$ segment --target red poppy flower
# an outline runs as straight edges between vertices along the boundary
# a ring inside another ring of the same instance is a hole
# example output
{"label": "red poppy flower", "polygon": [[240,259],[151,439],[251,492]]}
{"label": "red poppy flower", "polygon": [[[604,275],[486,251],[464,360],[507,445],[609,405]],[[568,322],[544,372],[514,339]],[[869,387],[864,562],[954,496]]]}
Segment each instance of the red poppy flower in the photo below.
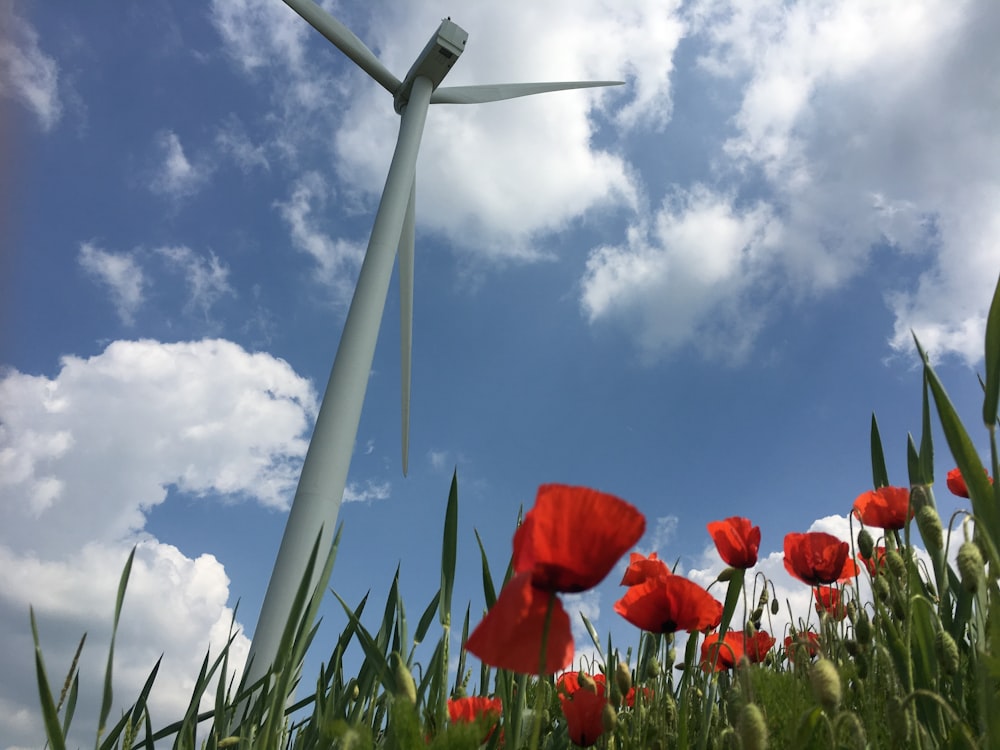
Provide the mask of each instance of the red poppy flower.
{"label": "red poppy flower", "polygon": [[815,601],[815,606],[817,613],[821,613],[825,612],[836,621],[842,621],[846,615],[846,608],[842,599],[842,592],[838,587],[830,586],[817,586],[813,589]]}
{"label": "red poppy flower", "polygon": [[776,641],[770,634],[765,631],[757,631],[750,637],[746,638],[745,643],[745,652],[749,660],[753,663],[762,663],[765,659],[767,654],[774,645]]}
{"label": "red poppy flower", "polygon": [[615,605],[615,610],[629,622],[645,631],[663,633],[671,633],[677,630],[695,631],[718,626],[722,616],[722,605],[709,594],[704,588],[681,576],[672,575],[664,580],[649,580],[644,583],[630,587],[628,591]]}
{"label": "red poppy flower", "polygon": [[630,586],[637,585],[651,579],[664,579],[672,573],[665,563],[657,557],[655,552],[651,553],[648,558],[634,551],[630,556],[630,563],[626,570],[620,585]]}
{"label": "red poppy flower", "polygon": [[569,619],[555,593],[585,591],[600,582],[628,549],[636,543],[645,530],[645,518],[633,506],[613,496],[586,488],[561,485],[543,485],[539,489],[534,508],[528,512],[514,536],[513,570],[515,574],[503,589],[494,605],[466,641],[465,648],[487,664],[521,673],[538,673],[547,616],[551,607],[551,620],[548,627],[544,671],[549,674],[563,669],[572,661],[574,650]]}
{"label": "red poppy flower", "polygon": [[461,698],[447,700],[448,715],[452,723],[472,723],[484,718],[484,722],[488,727],[487,734],[482,738],[483,743],[491,736],[497,725],[502,709],[502,701],[498,698],[490,698],[483,696],[470,696]]}
{"label": "red poppy flower", "polygon": [[745,636],[741,631],[728,630],[722,639],[718,632],[707,635],[702,644],[700,661],[702,670],[706,672],[712,670],[714,664],[714,671],[723,671],[735,667],[745,652]]}
{"label": "red poppy flower", "polygon": [[593,746],[604,732],[604,710],[606,703],[604,674],[593,675],[593,688],[580,683],[578,673],[570,672],[560,676],[556,685],[563,713],[566,719],[568,736],[579,747]]}
{"label": "red poppy flower", "polygon": [[853,509],[855,514],[865,525],[885,529],[901,529],[905,526],[909,516],[909,489],[901,487],[882,487],[878,489],[865,492],[858,496],[854,502]]}
{"label": "red poppy flower", "polygon": [[[970,497],[966,482],[959,468],[954,468],[947,473],[946,482],[947,487],[954,495],[965,498]],[[992,485],[994,479],[989,476],[985,468],[983,469]]]}
{"label": "red poppy flower", "polygon": [[828,584],[857,575],[857,567],[853,560],[849,559],[849,545],[830,534],[824,532],[788,533],[784,540],[784,564],[787,571],[796,578],[810,585]]}
{"label": "red poppy flower", "polygon": [[748,519],[740,517],[731,517],[721,521],[714,521],[708,524],[707,528],[723,561],[731,567],[744,569],[752,567],[756,564],[761,537],[760,528],[752,525]]}
{"label": "red poppy flower", "polygon": [[820,653],[820,638],[818,634],[812,631],[800,631],[784,639],[785,650],[790,660],[794,662],[796,651],[805,651],[811,659]]}
{"label": "red poppy flower", "polygon": [[637,696],[641,695],[644,702],[648,705],[652,700],[653,696],[653,692],[651,688],[647,686],[640,686],[637,693],[637,687],[631,687],[624,697],[625,705],[629,708],[634,708],[635,701]]}
{"label": "red poppy flower", "polygon": [[878,572],[885,564],[885,555],[886,547],[880,546],[874,550],[872,558],[866,558],[859,552],[857,556],[872,577],[876,576]]}

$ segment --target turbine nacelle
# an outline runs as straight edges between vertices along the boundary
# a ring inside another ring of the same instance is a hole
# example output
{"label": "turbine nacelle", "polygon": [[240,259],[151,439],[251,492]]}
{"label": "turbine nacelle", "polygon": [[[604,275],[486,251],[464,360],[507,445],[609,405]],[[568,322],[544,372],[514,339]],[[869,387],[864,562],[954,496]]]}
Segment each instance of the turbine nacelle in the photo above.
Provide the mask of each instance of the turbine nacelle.
{"label": "turbine nacelle", "polygon": [[427,78],[431,83],[432,89],[436,89],[455,63],[464,50],[468,37],[468,33],[449,19],[444,19],[434,34],[407,73],[399,89],[394,95],[394,107],[396,112],[401,114],[409,99],[414,80],[419,76]]}

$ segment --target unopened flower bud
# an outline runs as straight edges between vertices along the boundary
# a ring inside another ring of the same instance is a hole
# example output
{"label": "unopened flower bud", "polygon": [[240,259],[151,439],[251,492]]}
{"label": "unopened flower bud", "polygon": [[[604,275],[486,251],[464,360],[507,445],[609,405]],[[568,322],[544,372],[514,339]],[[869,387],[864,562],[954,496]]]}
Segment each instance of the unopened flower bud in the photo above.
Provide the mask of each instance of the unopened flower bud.
{"label": "unopened flower bud", "polygon": [[751,621],[755,623],[761,621],[763,614],[763,607],[758,607],[751,613]]}
{"label": "unopened flower bud", "polygon": [[733,567],[727,567],[718,574],[717,580],[721,582],[726,582],[730,581],[736,571]]}
{"label": "unopened flower bud", "polygon": [[602,712],[602,723],[605,731],[610,732],[614,730],[618,723],[618,716],[616,710],[611,704],[606,702],[604,705]]}
{"label": "unopened flower bud", "polygon": [[890,594],[890,590],[889,585],[884,576],[879,576],[874,579],[872,584],[873,592],[880,601],[885,602],[888,598]]}
{"label": "unopened flower bud", "polygon": [[872,640],[872,624],[865,613],[861,611],[855,624],[855,633],[858,643],[866,646],[871,644]]}
{"label": "unopened flower bud", "polygon": [[947,675],[951,676],[957,673],[959,668],[960,660],[958,647],[955,641],[947,631],[939,630],[935,637],[935,649],[938,661],[943,672]]}
{"label": "unopened flower bud", "polygon": [[584,672],[580,671],[577,676],[580,688],[587,690],[593,694],[597,695],[597,689],[596,682],[592,676]]}
{"label": "unopened flower bud", "polygon": [[973,541],[965,541],[960,545],[957,557],[957,563],[963,587],[970,592],[975,592],[983,581],[985,569],[985,564],[978,546]]}
{"label": "unopened flower bud", "polygon": [[858,548],[863,558],[870,561],[874,553],[874,541],[872,536],[867,529],[862,529],[858,535]]}
{"label": "unopened flower bud", "polygon": [[897,747],[904,747],[908,746],[913,727],[909,710],[904,710],[901,699],[897,696],[891,693],[887,696],[886,713],[893,743]]}
{"label": "unopened flower bud", "polygon": [[841,690],[840,676],[834,664],[828,659],[821,657],[810,668],[810,681],[815,698],[827,712],[832,713],[836,711],[840,704],[842,695]]}
{"label": "unopened flower bud", "polygon": [[928,505],[923,507],[917,512],[916,519],[917,525],[924,542],[930,547],[940,550],[943,546],[943,527],[939,516],[934,507]]}
{"label": "unopened flower bud", "polygon": [[663,707],[664,713],[663,715],[668,727],[673,727],[676,723],[678,718],[676,702],[671,694],[667,693],[664,697]]}
{"label": "unopened flower bud", "polygon": [[761,607],[765,606],[769,601],[769,590],[765,585],[761,591],[758,601],[758,606]]}
{"label": "unopened flower bud", "polygon": [[632,686],[632,675],[628,665],[623,662],[619,661],[616,668],[615,679],[618,689],[622,695],[626,695]]}
{"label": "unopened flower bud", "polygon": [[397,698],[408,701],[412,704],[416,704],[416,689],[414,680],[412,674],[404,661],[396,651],[390,654],[389,659],[393,672],[395,687],[394,693]]}
{"label": "unopened flower bud", "polygon": [[777,615],[780,610],[780,604],[778,600],[774,599],[771,603],[771,611],[772,615]]}
{"label": "unopened flower bud", "polygon": [[888,567],[897,580],[902,580],[906,572],[905,563],[901,554],[896,549],[887,549],[885,553],[885,560]]}
{"label": "unopened flower bud", "polygon": [[862,723],[856,713],[852,711],[846,711],[838,717],[838,725],[844,727],[843,732],[848,735],[851,741],[851,746],[858,748],[863,748],[868,747],[867,738]]}
{"label": "unopened flower bud", "polygon": [[655,678],[660,674],[660,664],[656,658],[650,658],[647,664],[647,673],[650,677]]}
{"label": "unopened flower bud", "polygon": [[346,692],[351,700],[357,700],[360,693],[358,684],[355,678],[351,678],[348,683],[346,687]]}
{"label": "unopened flower bud", "polygon": [[740,711],[737,720],[737,727],[743,750],[766,750],[768,743],[768,734],[766,722],[760,709],[755,703],[746,703]]}

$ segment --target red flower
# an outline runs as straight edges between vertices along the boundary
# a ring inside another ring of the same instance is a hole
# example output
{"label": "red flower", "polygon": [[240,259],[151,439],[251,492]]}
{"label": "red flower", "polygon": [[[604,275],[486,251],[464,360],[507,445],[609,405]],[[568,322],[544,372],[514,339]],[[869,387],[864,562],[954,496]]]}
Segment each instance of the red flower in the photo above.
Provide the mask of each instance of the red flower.
{"label": "red flower", "polygon": [[735,667],[744,654],[745,650],[745,635],[739,631],[728,630],[722,639],[717,632],[706,636],[701,646],[701,668],[706,672],[712,670],[714,664],[714,671],[722,671]]}
{"label": "red flower", "polygon": [[650,580],[632,587],[615,605],[615,610],[629,622],[645,631],[663,633],[670,633],[680,630],[694,631],[718,626],[722,616],[722,605],[700,586],[683,577],[672,575],[664,580]]}
{"label": "red flower", "polygon": [[784,564],[789,574],[810,585],[828,584],[857,575],[857,566],[849,557],[849,545],[830,534],[822,532],[788,533],[784,540]]}
{"label": "red flower", "polygon": [[707,528],[723,561],[731,567],[744,569],[752,567],[756,564],[761,537],[760,528],[752,525],[748,519],[739,517],[731,517],[721,521],[714,521],[708,524]]}
{"label": "red flower", "polygon": [[886,547],[880,546],[874,550],[872,558],[866,558],[859,552],[857,556],[872,577],[876,576],[879,569],[885,565],[885,555]]}
{"label": "red flower", "polygon": [[581,684],[579,673],[569,672],[560,676],[556,684],[557,691],[566,721],[568,735],[575,744],[581,747],[593,746],[605,730],[603,713],[607,701],[605,697],[605,680],[603,674],[592,675],[593,685]]}
{"label": "red flower", "polygon": [[794,662],[796,651],[800,651],[804,650],[808,655],[810,659],[820,653],[820,639],[818,634],[812,631],[800,631],[784,639],[785,650],[790,660]]}
{"label": "red flower", "polygon": [[905,526],[909,516],[909,488],[897,487],[882,487],[875,490],[865,492],[858,496],[854,502],[853,509],[855,514],[865,525],[885,529],[901,529]]}
{"label": "red flower", "polygon": [[651,553],[648,558],[634,551],[630,556],[630,563],[626,570],[620,585],[631,586],[637,585],[651,579],[664,579],[672,573],[663,561],[658,559],[655,552]]}
{"label": "red flower", "polygon": [[625,552],[638,541],[645,529],[645,517],[631,505],[613,496],[585,488],[543,484],[539,489],[534,508],[528,512],[514,536],[513,569],[515,574],[503,589],[494,605],[466,641],[465,648],[489,665],[522,673],[538,673],[546,619],[550,616],[543,669],[547,674],[562,670],[572,661],[574,650],[569,618],[555,594],[559,592],[580,592],[593,587],[606,576]]}
{"label": "red flower", "polygon": [[653,699],[653,692],[651,688],[647,686],[640,686],[638,693],[636,687],[631,687],[624,697],[624,702],[628,708],[634,708],[634,706],[637,695],[641,695],[643,700],[648,704]]}
{"label": "red flower", "polygon": [[842,621],[846,615],[846,608],[842,599],[842,593],[839,588],[831,586],[816,586],[813,590],[816,603],[815,606],[817,613],[825,612],[836,621]]}
{"label": "red flower", "polygon": [[[967,485],[965,480],[961,473],[960,469],[956,468],[948,472],[946,480],[946,484],[949,490],[957,496],[965,498],[970,497]],[[987,471],[984,467],[984,473],[986,473],[991,485],[993,482],[993,478],[989,476]]]}
{"label": "red flower", "polygon": [[484,742],[491,736],[497,725],[502,709],[502,704],[500,698],[489,698],[482,696],[471,696],[455,699],[448,699],[447,704],[449,716],[452,723],[472,723],[484,718],[484,724],[488,724],[488,732],[482,740]]}
{"label": "red flower", "polygon": [[770,634],[765,631],[756,631],[753,636],[746,638],[745,643],[745,651],[748,658],[752,663],[762,663],[765,659],[767,654],[774,645],[776,641]]}

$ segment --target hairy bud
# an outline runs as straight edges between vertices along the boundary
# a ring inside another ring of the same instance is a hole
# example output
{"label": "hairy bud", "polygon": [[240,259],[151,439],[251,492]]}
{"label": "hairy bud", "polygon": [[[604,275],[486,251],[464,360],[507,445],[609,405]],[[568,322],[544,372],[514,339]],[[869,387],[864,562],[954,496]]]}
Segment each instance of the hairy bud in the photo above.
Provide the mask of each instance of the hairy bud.
{"label": "hairy bud", "polygon": [[815,697],[820,704],[827,712],[832,713],[836,711],[841,702],[842,695],[840,677],[835,665],[828,659],[820,657],[812,666],[810,670],[810,682]]}
{"label": "hairy bud", "polygon": [[766,722],[760,709],[756,704],[748,703],[740,710],[737,721],[737,730],[744,750],[765,750],[768,746],[768,732]]}
{"label": "hairy bud", "polygon": [[981,553],[977,545],[971,541],[965,541],[960,545],[957,557],[957,563],[963,587],[973,593],[983,582],[985,570],[985,564]]}

